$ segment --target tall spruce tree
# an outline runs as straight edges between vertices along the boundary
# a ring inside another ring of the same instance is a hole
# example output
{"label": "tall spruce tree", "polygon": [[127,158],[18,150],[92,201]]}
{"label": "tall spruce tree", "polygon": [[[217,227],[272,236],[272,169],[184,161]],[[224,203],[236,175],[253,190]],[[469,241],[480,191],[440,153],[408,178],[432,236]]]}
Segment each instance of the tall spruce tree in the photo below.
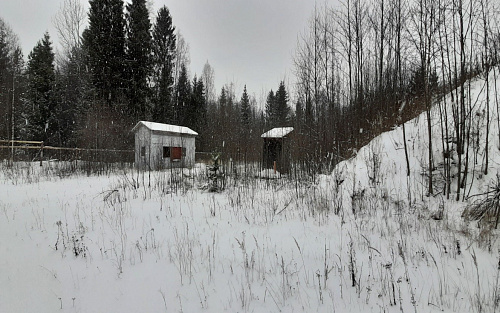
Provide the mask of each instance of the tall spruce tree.
{"label": "tall spruce tree", "polygon": [[240,124],[241,126],[243,131],[249,130],[249,128],[251,121],[251,116],[252,112],[251,111],[250,102],[247,91],[246,85],[245,84],[242,96],[240,102]]}
{"label": "tall spruce tree", "polygon": [[5,139],[11,139],[19,136],[18,134],[15,115],[19,114],[17,107],[21,107],[21,96],[23,93],[23,67],[24,67],[22,54],[18,39],[9,26],[0,18],[0,138]]}
{"label": "tall spruce tree", "polygon": [[77,146],[79,131],[85,128],[85,116],[89,107],[89,94],[91,90],[89,74],[84,70],[82,48],[74,46],[73,50],[66,55],[67,59],[59,65],[56,74],[56,88],[57,108],[54,113],[58,122],[57,127],[58,136],[60,141],[58,145],[65,146]]}
{"label": "tall spruce tree", "polygon": [[245,86],[240,100],[239,109],[240,109],[239,116],[239,130],[238,128],[239,135],[239,139],[238,146],[243,157],[246,161],[248,156],[248,152],[253,143],[253,140],[251,140],[252,122],[252,110],[250,104],[250,100],[248,96],[246,85]]}
{"label": "tall spruce tree", "polygon": [[272,128],[277,126],[277,121],[276,100],[275,95],[272,89],[268,94],[266,101],[265,110],[265,115],[266,123],[269,128]]}
{"label": "tall spruce tree", "polygon": [[9,111],[10,104],[9,97],[9,82],[11,74],[11,69],[9,57],[10,50],[8,46],[6,30],[0,25],[0,138],[4,139],[8,139],[10,131],[9,115],[11,115]]}
{"label": "tall spruce tree", "polygon": [[195,113],[196,121],[194,127],[200,131],[202,131],[204,123],[206,119],[207,110],[206,106],[205,97],[205,88],[202,80],[200,77],[193,85],[192,96],[196,105],[196,111],[195,109],[196,115]]}
{"label": "tall spruce tree", "polygon": [[198,102],[199,102],[195,94],[195,89],[198,83],[198,78],[197,80],[196,74],[192,82],[189,97],[189,101],[186,101],[188,102],[184,104],[184,117],[182,125],[183,125],[192,129],[196,129],[197,115],[197,110]]}
{"label": "tall spruce tree", "polygon": [[154,95],[153,103],[154,107],[152,119],[159,122],[169,123],[173,122],[173,100],[174,70],[174,64],[176,48],[176,41],[175,28],[172,22],[172,18],[167,7],[163,6],[158,12],[155,24],[153,28],[153,43],[152,47],[153,57],[153,73]]}
{"label": "tall spruce tree", "polygon": [[225,87],[221,87],[221,92],[219,96],[218,103],[220,114],[221,120],[224,122],[227,116],[227,101],[228,103],[227,97],[227,93]]}
{"label": "tall spruce tree", "polygon": [[11,63],[9,55],[11,52],[9,47],[8,36],[8,30],[6,26],[0,18],[0,138],[7,139],[9,138],[10,130],[11,126],[10,125],[10,106],[11,108],[9,93],[11,83],[9,83],[12,71]]}
{"label": "tall spruce tree", "polygon": [[176,93],[174,113],[175,123],[176,124],[184,125],[189,122],[188,112],[187,112],[190,105],[191,91],[191,87],[188,78],[186,66],[182,64],[179,79],[176,88]]}
{"label": "tall spruce tree", "polygon": [[278,89],[275,95],[275,109],[276,117],[275,115],[277,126],[282,127],[289,126],[291,109],[288,103],[289,98],[283,81],[281,81]]}
{"label": "tall spruce tree", "polygon": [[288,103],[289,100],[287,92],[283,81],[281,81],[278,89],[275,94],[271,89],[268,95],[265,108],[266,114],[266,121],[269,128],[278,127],[284,127],[289,125],[291,117],[291,109]]}
{"label": "tall spruce tree", "polygon": [[92,82],[96,90],[99,99],[112,106],[124,101],[123,95],[125,90],[125,71],[126,67],[125,60],[125,21],[123,11],[123,0],[89,0],[88,27],[83,34],[83,42],[89,68],[92,74]]}
{"label": "tall spruce tree", "polygon": [[152,45],[151,35],[150,31],[151,27],[148,10],[146,6],[146,0],[133,0],[127,6],[127,20],[126,59],[128,94],[128,101],[129,113],[138,120],[143,120],[148,118],[150,114],[149,105],[149,94],[148,79],[151,73],[152,63],[151,57]]}
{"label": "tall spruce tree", "polygon": [[51,143],[57,142],[53,136],[56,129],[57,122],[54,113],[56,107],[56,103],[54,95],[55,79],[54,54],[49,34],[45,33],[43,38],[38,42],[28,56],[27,73],[27,77],[28,83],[26,103],[24,113],[27,123],[24,134],[26,139],[39,140]]}

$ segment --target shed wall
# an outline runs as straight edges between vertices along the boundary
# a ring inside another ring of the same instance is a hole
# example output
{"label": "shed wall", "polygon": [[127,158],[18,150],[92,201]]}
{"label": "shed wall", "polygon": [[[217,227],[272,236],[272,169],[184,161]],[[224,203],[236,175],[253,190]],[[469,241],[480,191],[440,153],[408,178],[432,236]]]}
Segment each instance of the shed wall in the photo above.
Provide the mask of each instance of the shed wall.
{"label": "shed wall", "polygon": [[[146,127],[140,127],[135,134],[135,163],[138,168],[145,169],[159,169],[175,167],[193,167],[195,163],[195,137],[172,133],[156,132],[150,130]],[[184,152],[180,160],[171,160],[171,158],[163,158],[163,147],[178,147],[183,148]],[[144,156],[141,156],[141,148],[145,147],[145,152]]]}
{"label": "shed wall", "polygon": [[[195,138],[191,136],[167,135],[161,134],[157,134],[153,133],[151,139],[152,163],[155,168],[185,167],[193,167],[195,163]],[[163,158],[163,147],[180,147],[185,149],[185,152],[182,156],[181,161],[172,161],[171,158]]]}
{"label": "shed wall", "polygon": [[[150,158],[151,148],[150,150],[151,138],[151,131],[145,127],[140,127],[135,133],[135,165],[139,168],[143,169],[147,167],[147,162]],[[145,147],[145,155],[141,158],[141,147]]]}

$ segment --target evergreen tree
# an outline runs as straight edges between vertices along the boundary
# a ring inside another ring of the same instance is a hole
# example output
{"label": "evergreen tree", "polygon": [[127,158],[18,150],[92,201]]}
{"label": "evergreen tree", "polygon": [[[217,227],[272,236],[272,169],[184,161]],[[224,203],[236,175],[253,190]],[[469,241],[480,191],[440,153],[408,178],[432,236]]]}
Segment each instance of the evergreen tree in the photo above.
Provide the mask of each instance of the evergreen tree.
{"label": "evergreen tree", "polygon": [[123,14],[123,0],[89,0],[88,27],[83,34],[83,42],[89,68],[92,74],[92,81],[97,93],[98,97],[110,106],[112,106],[124,100],[122,96],[125,88],[124,80],[125,76],[124,72],[126,67],[125,60],[125,20]]}
{"label": "evergreen tree", "polygon": [[154,103],[153,120],[160,122],[169,123],[173,122],[173,111],[172,107],[173,103],[174,68],[174,64],[176,48],[176,41],[175,28],[172,22],[172,18],[167,7],[163,6],[158,12],[157,18],[153,30],[153,43],[152,47],[153,55],[153,73],[154,95]]}
{"label": "evergreen tree", "polygon": [[225,129],[226,130],[227,130],[228,120],[228,99],[227,92],[225,87],[221,87],[221,92],[218,99],[218,112],[216,115],[217,120],[213,122],[216,124],[216,130],[215,132],[217,136],[221,136]]}
{"label": "evergreen tree", "polygon": [[220,115],[222,120],[224,120],[226,116],[227,99],[225,87],[222,87],[220,95],[218,100]]}
{"label": "evergreen tree", "polygon": [[12,70],[11,69],[11,64],[9,56],[10,50],[8,44],[7,33],[7,29],[3,27],[3,23],[0,18],[1,25],[0,23],[0,138],[5,139],[9,138],[10,130],[10,107],[11,107],[9,99],[9,82]]}
{"label": "evergreen tree", "polygon": [[[19,110],[16,108],[21,106],[21,97],[23,94],[23,65],[24,67],[22,52],[16,36],[5,22],[0,17],[0,138],[5,139],[12,139],[13,135],[18,138],[17,126],[15,122],[17,120],[16,116]],[[14,134],[12,132],[14,126]]]}
{"label": "evergreen tree", "polygon": [[8,97],[6,92],[8,84],[8,78],[10,73],[10,69],[9,50],[7,39],[6,30],[0,27],[0,96],[1,94],[0,103],[0,107],[5,114],[7,113],[6,107],[8,107],[7,103]]}
{"label": "evergreen tree", "polygon": [[250,102],[247,91],[246,85],[245,84],[243,93],[240,102],[240,124],[242,128],[242,130],[249,130],[249,127],[251,123],[251,116],[252,112],[251,111]]}
{"label": "evergreen tree", "polygon": [[196,96],[195,92],[196,86],[197,88],[198,80],[196,76],[195,76],[191,85],[191,91],[189,97],[189,101],[185,104],[184,109],[184,116],[183,125],[192,129],[196,129],[197,117],[197,108],[199,100]]}
{"label": "evergreen tree", "polygon": [[276,127],[277,123],[276,99],[273,90],[272,89],[268,94],[266,101],[265,112],[266,122],[268,127],[271,128]]}
{"label": "evergreen tree", "polygon": [[301,133],[304,122],[304,110],[302,102],[299,100],[297,100],[295,107],[295,113],[296,111],[295,120],[295,127],[298,133]]}
{"label": "evergreen tree", "polygon": [[195,119],[192,125],[198,133],[202,133],[205,128],[207,111],[205,99],[205,90],[203,82],[200,77],[197,81],[196,76],[193,81],[192,94],[192,100],[194,111],[194,115]]}
{"label": "evergreen tree", "polygon": [[51,113],[54,123],[53,128],[54,130],[52,143],[58,146],[74,146],[75,141],[71,143],[71,140],[75,139],[74,132],[76,124],[76,107],[75,102],[71,101],[78,97],[74,91],[73,95],[68,88],[68,78],[67,73],[64,73],[59,70],[56,72],[56,76],[53,94],[54,107]]}
{"label": "evergreen tree", "polygon": [[187,118],[188,120],[187,111],[190,104],[191,90],[190,82],[189,82],[187,74],[187,70],[184,64],[181,67],[179,79],[176,88],[176,95],[174,113],[174,124],[185,125],[186,121],[188,124]]}
{"label": "evergreen tree", "polygon": [[51,143],[54,141],[53,137],[56,127],[56,122],[54,112],[56,105],[54,94],[55,80],[54,55],[49,34],[45,33],[43,39],[39,41],[30,53],[28,57],[27,74],[28,84],[26,109],[24,113],[27,123],[25,138],[35,140],[39,140]]}
{"label": "evergreen tree", "polygon": [[266,121],[269,128],[278,127],[284,127],[289,126],[290,121],[291,117],[291,110],[287,100],[289,100],[287,91],[286,91],[283,80],[281,81],[278,89],[275,94],[271,89],[268,95],[266,102],[265,112],[266,114]]}
{"label": "evergreen tree", "polygon": [[248,152],[251,148],[254,143],[250,135],[252,131],[252,125],[251,121],[252,115],[252,110],[250,104],[250,100],[248,96],[246,85],[245,84],[239,107],[240,108],[239,121],[239,140],[238,145],[239,151],[246,162],[248,156]]}
{"label": "evergreen tree", "polygon": [[206,140],[205,132],[207,129],[207,123],[206,119],[207,115],[207,109],[205,99],[205,92],[203,82],[195,76],[192,83],[191,88],[191,100],[188,107],[186,109],[185,120],[186,121],[182,124],[198,132],[197,141],[197,147],[201,150],[205,149],[205,138]]}
{"label": "evergreen tree", "polygon": [[126,44],[127,48],[126,53],[128,95],[129,113],[138,120],[145,120],[149,116],[148,99],[149,94],[148,79],[151,73],[152,60],[151,59],[152,43],[150,31],[151,25],[149,18],[149,14],[146,5],[146,0],[134,0],[126,6],[127,14],[128,30]]}
{"label": "evergreen tree", "polygon": [[289,126],[291,109],[288,104],[288,94],[285,88],[283,80],[281,81],[278,89],[275,95],[275,101],[276,125],[280,127],[284,127]]}
{"label": "evergreen tree", "polygon": [[[425,67],[419,66],[413,73],[409,85],[409,94],[414,97],[419,97],[424,93],[426,82],[426,78]],[[432,92],[437,88],[438,84],[438,77],[436,71],[430,71],[428,79],[429,91]]]}
{"label": "evergreen tree", "polygon": [[59,67],[56,73],[56,97],[58,102],[57,107],[54,113],[58,122],[57,126],[58,137],[60,141],[58,145],[76,147],[78,138],[78,130],[84,127],[84,121],[89,105],[90,78],[84,69],[82,57],[82,47],[75,47],[68,53],[67,58]]}

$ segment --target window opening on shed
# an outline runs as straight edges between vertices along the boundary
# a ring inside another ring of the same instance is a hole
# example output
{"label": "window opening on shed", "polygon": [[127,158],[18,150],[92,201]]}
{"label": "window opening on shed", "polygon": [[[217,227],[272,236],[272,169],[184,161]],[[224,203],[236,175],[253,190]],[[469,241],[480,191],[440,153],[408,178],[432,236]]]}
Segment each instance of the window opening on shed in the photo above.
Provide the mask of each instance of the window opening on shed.
{"label": "window opening on shed", "polygon": [[146,151],[146,147],[144,146],[142,146],[140,150],[140,155],[141,157],[145,157]]}
{"label": "window opening on shed", "polygon": [[170,158],[171,154],[170,151],[170,147],[167,146],[163,146],[163,158]]}

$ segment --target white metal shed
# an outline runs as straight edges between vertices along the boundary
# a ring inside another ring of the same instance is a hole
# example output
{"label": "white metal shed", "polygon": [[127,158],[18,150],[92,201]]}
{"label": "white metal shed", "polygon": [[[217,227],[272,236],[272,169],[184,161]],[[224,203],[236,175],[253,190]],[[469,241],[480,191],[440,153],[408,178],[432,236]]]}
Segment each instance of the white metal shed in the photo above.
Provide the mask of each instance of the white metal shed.
{"label": "white metal shed", "polygon": [[195,137],[199,134],[187,127],[146,121],[140,121],[131,129],[135,136],[135,166],[142,169],[150,169],[155,170],[176,167],[193,167],[195,163]]}

